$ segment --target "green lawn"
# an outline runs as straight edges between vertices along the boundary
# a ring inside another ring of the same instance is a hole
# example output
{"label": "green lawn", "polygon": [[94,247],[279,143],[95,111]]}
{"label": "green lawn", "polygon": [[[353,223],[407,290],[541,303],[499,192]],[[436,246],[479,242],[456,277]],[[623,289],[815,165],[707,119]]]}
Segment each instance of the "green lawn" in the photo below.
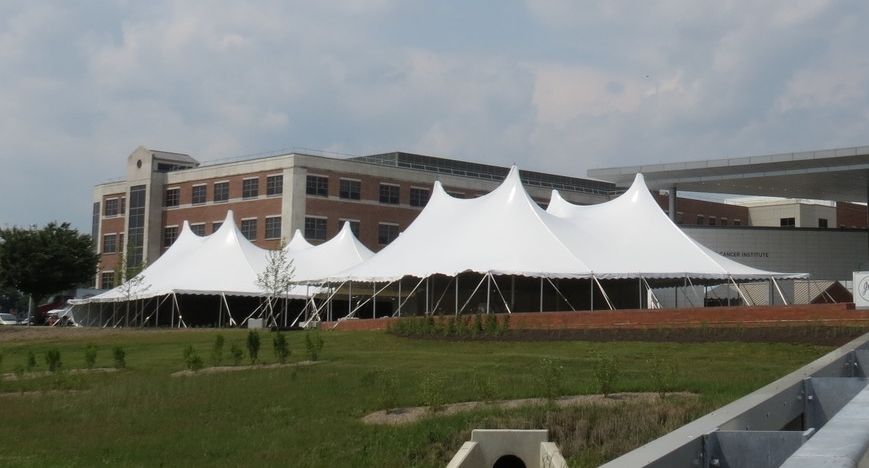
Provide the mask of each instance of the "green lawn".
{"label": "green lawn", "polygon": [[[36,357],[37,371],[47,370],[45,355],[52,348],[60,352],[63,371],[48,376],[0,381],[0,467],[360,467],[443,467],[476,427],[545,427],[562,448],[571,466],[594,466],[746,394],[828,352],[830,348],[802,345],[718,343],[698,344],[624,342],[454,342],[402,339],[383,332],[323,332],[324,345],[318,364],[172,377],[171,373],[186,369],[183,348],[192,344],[207,367],[212,365],[212,347],[218,333],[225,337],[224,364],[230,363],[229,350],[233,343],[245,349],[247,330],[197,330],[127,332],[97,337],[61,336],[25,339],[10,335],[0,340],[0,372],[24,377],[29,353]],[[435,414],[421,421],[403,426],[370,426],[359,422],[362,416],[381,409],[437,403],[541,397],[554,390],[563,395],[597,393],[595,367],[600,355],[612,356],[619,372],[613,391],[655,391],[658,385],[651,375],[655,359],[677,366],[677,373],[666,382],[674,390],[695,392],[699,398],[666,398],[654,405],[623,404],[612,407],[560,409],[550,404],[505,411],[493,405],[471,412],[447,416]],[[99,346],[95,367],[114,367],[113,347],[123,346],[127,368],[112,373],[73,373],[68,370],[85,368],[85,347],[90,342]],[[288,332],[292,362],[307,360],[304,332]],[[272,332],[261,332],[260,360],[273,364]],[[544,360],[557,366],[561,380],[556,389],[546,380]]]}

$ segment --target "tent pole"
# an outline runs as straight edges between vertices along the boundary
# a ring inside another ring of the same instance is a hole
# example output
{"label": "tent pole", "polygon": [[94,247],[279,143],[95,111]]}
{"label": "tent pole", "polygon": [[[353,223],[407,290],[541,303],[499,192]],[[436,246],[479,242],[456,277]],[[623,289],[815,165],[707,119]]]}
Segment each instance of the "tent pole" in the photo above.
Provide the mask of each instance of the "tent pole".
{"label": "tent pole", "polygon": [[[471,293],[468,298],[464,303],[461,308],[461,310],[464,310],[472,299],[473,299],[474,294],[478,291],[483,282],[486,278],[486,276],[483,276]],[[476,314],[479,311],[475,311]]]}
{"label": "tent pole", "polygon": [[598,279],[593,275],[592,277],[594,281],[597,285],[601,292],[603,297],[607,304],[610,310],[615,310],[609,298]]}
{"label": "tent pole", "polygon": [[402,297],[401,298],[402,286],[402,279],[398,279],[398,304],[397,313],[398,317],[401,317]]}
{"label": "tent pole", "polygon": [[487,314],[491,313],[490,305],[491,285],[491,273],[486,272],[488,273],[486,275],[487,279],[487,283],[486,302],[486,312]]}
{"label": "tent pole", "polygon": [[458,273],[455,278],[455,282],[454,289],[455,292],[454,296],[454,300],[455,314],[457,317],[459,314],[458,302],[459,300],[459,278]]}
{"label": "tent pole", "polygon": [[735,280],[731,275],[729,278],[736,288],[740,296],[745,302],[746,305],[753,305],[751,301],[745,296],[739,286],[735,281]]}
{"label": "tent pole", "polygon": [[594,312],[594,278],[593,276],[589,279],[590,283],[589,287],[590,297],[590,310]]}
{"label": "tent pole", "polygon": [[771,276],[770,279],[771,282],[774,286],[782,300],[784,305],[789,305],[788,302],[774,277]]}
{"label": "tent pole", "polygon": [[498,292],[499,296],[504,304],[508,314],[513,312],[512,311],[512,307],[507,303],[506,299],[497,282],[493,277],[493,281],[495,286],[495,290]]}
{"label": "tent pole", "polygon": [[652,290],[652,288],[644,277],[640,277],[645,284],[648,289],[649,293],[651,296],[651,298],[654,302],[655,308],[661,309],[660,301]]}
{"label": "tent pole", "polygon": [[539,310],[542,314],[543,310],[543,277],[540,277],[539,280],[540,285],[539,286]]}
{"label": "tent pole", "polygon": [[376,311],[376,294],[377,296],[376,284],[372,282],[372,318],[377,318]]}
{"label": "tent pole", "polygon": [[348,282],[348,317],[352,311],[352,281]]}

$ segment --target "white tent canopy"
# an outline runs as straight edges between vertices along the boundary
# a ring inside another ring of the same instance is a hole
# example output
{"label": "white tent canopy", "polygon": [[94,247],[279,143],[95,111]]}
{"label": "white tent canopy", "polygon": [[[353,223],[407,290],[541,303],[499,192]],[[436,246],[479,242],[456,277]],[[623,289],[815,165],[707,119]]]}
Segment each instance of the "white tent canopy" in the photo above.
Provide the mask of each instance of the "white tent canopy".
{"label": "white tent canopy", "polygon": [[660,208],[645,185],[642,174],[637,174],[634,183],[624,194],[608,202],[595,205],[584,206],[569,204],[554,190],[546,212],[570,222],[567,231],[557,233],[576,255],[584,260],[598,279],[623,278],[677,278],[686,277],[704,279],[767,279],[771,277],[782,279],[805,277],[807,274],[785,274],[765,271],[743,265],[718,254],[694,241],[675,225]]}
{"label": "white tent canopy", "polygon": [[[348,269],[361,263],[374,255],[372,251],[365,247],[354,235],[349,222],[345,222],[342,228],[336,236],[320,245],[314,246],[308,244],[309,248],[299,248],[299,243],[289,243],[284,249],[288,256],[292,260],[294,269],[294,281],[303,282],[326,276]],[[301,232],[297,231],[294,241],[300,236]]]}
{"label": "white tent canopy", "polygon": [[391,282],[407,276],[425,278],[434,275],[455,276],[465,271],[491,275],[514,275],[545,278],[693,278],[731,280],[805,277],[805,274],[784,274],[754,269],[725,258],[696,243],[671,222],[653,200],[640,174],[628,191],[610,202],[588,206],[571,205],[554,192],[548,210],[543,210],[530,198],[521,183],[518,169],[513,167],[504,182],[493,192],[474,199],[456,199],[447,194],[439,183],[435,183],[432,197],[418,217],[397,239],[365,262],[335,275],[320,277],[319,282]]}

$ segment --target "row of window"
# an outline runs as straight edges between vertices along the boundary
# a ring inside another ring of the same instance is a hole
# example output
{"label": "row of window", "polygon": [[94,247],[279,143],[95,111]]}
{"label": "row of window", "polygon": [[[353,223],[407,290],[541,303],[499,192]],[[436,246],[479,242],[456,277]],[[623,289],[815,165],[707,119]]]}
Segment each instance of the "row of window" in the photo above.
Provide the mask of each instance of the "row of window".
{"label": "row of window", "polygon": [[[313,196],[328,197],[329,176],[308,175],[306,181],[306,194]],[[340,178],[339,183],[339,198],[350,200],[361,200],[361,180]],[[385,204],[400,204],[401,189],[399,185],[386,183],[380,183],[379,188],[379,202]],[[424,207],[428,202],[430,195],[429,188],[410,187],[410,206],[419,207]]]}
{"label": "row of window", "polygon": [[[258,198],[260,191],[260,179],[257,177],[242,179],[242,199],[249,199]],[[265,192],[266,196],[278,196],[283,194],[283,175],[271,175],[266,177],[266,183]],[[230,186],[230,181],[220,181],[212,184],[214,202],[225,202],[229,201]],[[191,204],[196,205],[205,204],[208,199],[208,184],[199,184],[191,187]],[[176,187],[166,189],[164,200],[164,207],[176,207],[180,205],[180,188]]]}
{"label": "row of window", "polygon": [[[327,227],[328,221],[326,217],[307,216],[305,220],[304,235],[307,240],[326,240],[327,236]],[[399,234],[399,225],[392,223],[378,223],[378,243],[381,245],[387,245],[397,238]],[[339,229],[345,222],[349,222],[351,230],[356,237],[360,238],[360,222],[355,220],[349,220],[339,219]]]}
{"label": "row of window", "polygon": [[[281,216],[269,216],[264,218],[264,239],[268,240],[281,239],[281,226],[282,220]],[[256,241],[260,224],[258,218],[247,218],[240,221],[239,229],[243,236],[250,241]],[[166,226],[164,230],[163,247],[169,247],[174,243],[179,234],[179,226]],[[206,235],[206,223],[191,223],[190,228],[193,233],[202,236]],[[212,233],[216,232],[222,225],[222,221],[216,221],[212,223]]]}
{"label": "row of window", "polygon": [[[695,225],[705,225],[714,226],[718,225],[725,226],[729,225],[729,219],[725,217],[720,218],[713,216],[706,217],[705,215],[699,214],[696,216]],[[685,224],[684,213],[682,212],[677,212],[676,219],[676,224],[681,225]],[[741,219],[734,219],[732,226],[741,226]]]}

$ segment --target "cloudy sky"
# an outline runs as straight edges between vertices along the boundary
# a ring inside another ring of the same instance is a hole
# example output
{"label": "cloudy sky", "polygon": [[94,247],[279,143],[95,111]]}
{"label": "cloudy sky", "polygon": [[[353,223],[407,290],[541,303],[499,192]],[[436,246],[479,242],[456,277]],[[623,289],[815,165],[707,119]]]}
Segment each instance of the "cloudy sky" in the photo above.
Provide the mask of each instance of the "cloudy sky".
{"label": "cloudy sky", "polygon": [[546,0],[499,1],[354,0],[331,2],[269,0],[257,1],[6,0],[0,3],[0,227],[66,221],[89,233],[92,186],[123,175],[126,157],[137,147],[188,153],[202,162],[298,147],[350,155],[403,151],[579,176],[594,168],[790,152],[869,145],[869,1],[790,0],[785,2],[660,0],[655,2]]}

